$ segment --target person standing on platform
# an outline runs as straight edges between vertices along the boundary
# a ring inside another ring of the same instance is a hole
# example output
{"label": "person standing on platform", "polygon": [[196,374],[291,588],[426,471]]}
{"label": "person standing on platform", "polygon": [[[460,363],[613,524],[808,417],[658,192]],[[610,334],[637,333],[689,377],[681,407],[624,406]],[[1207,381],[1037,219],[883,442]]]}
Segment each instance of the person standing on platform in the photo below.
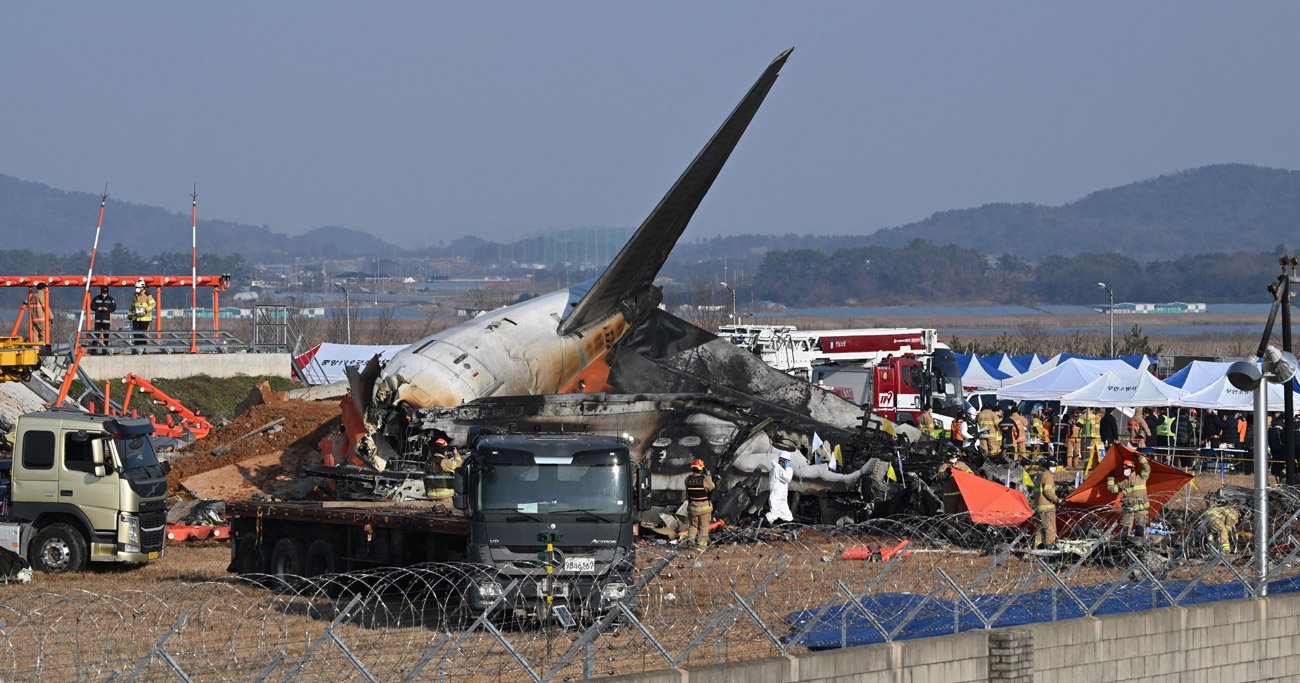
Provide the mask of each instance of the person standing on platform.
{"label": "person standing on platform", "polygon": [[111,329],[111,316],[116,310],[116,303],[111,294],[108,286],[101,286],[98,294],[91,302],[91,308],[94,318],[93,328],[95,332],[94,339],[99,349],[91,353],[104,354],[108,345],[108,333]]}
{"label": "person standing on platform", "polygon": [[138,280],[135,285],[134,295],[128,317],[135,332],[133,344],[139,346],[147,344],[147,331],[154,319],[156,303],[153,297],[148,293],[144,280]]}

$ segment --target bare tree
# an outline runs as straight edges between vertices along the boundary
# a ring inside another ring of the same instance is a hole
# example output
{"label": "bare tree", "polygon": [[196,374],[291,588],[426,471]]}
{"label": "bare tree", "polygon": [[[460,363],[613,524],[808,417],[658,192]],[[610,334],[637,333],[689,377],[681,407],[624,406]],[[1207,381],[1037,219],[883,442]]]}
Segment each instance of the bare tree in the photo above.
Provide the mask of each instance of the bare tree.
{"label": "bare tree", "polygon": [[[396,328],[395,307],[383,306],[378,309],[374,318],[368,321],[365,326],[366,330],[365,337],[368,344],[387,344],[392,342]],[[356,329],[354,325],[354,339]]]}

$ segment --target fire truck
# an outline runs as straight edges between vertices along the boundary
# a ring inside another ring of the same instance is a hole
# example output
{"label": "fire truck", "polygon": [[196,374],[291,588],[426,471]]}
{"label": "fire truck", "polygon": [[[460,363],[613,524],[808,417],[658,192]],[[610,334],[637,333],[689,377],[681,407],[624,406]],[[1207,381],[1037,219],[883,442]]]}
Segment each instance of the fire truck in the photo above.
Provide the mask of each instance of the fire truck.
{"label": "fire truck", "polygon": [[749,350],[769,365],[822,387],[894,421],[913,423],[926,404],[932,406],[937,419],[947,428],[949,419],[964,413],[960,373],[954,353],[938,339],[936,329],[900,328],[816,330],[801,330],[789,325],[724,325],[719,328],[718,336]]}

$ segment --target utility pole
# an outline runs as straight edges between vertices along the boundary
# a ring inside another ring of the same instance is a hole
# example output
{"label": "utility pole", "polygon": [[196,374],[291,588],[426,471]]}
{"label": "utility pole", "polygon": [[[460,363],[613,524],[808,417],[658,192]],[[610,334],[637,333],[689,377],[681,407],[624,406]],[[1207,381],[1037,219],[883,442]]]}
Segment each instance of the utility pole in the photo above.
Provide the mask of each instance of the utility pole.
{"label": "utility pole", "polygon": [[1104,289],[1108,295],[1109,301],[1108,311],[1109,311],[1110,342],[1109,346],[1111,358],[1117,357],[1116,356],[1114,317],[1114,292],[1103,282],[1097,282],[1098,286]]}
{"label": "utility pole", "polygon": [[341,290],[344,294],[345,302],[346,332],[346,343],[350,345],[352,343],[351,332],[350,299],[350,292],[340,283],[335,283],[335,286]]}
{"label": "utility pole", "polygon": [[[1288,485],[1295,485],[1300,482],[1295,465],[1295,447],[1294,430],[1295,424],[1294,395],[1292,383],[1288,381],[1283,387],[1284,405],[1284,435],[1283,445],[1285,469],[1285,480]],[[1300,262],[1295,256],[1284,257],[1279,260],[1282,266],[1281,291],[1282,337],[1283,351],[1294,354],[1292,342],[1291,304],[1290,284],[1296,275],[1296,269]],[[1289,265],[1290,273],[1286,273]]]}

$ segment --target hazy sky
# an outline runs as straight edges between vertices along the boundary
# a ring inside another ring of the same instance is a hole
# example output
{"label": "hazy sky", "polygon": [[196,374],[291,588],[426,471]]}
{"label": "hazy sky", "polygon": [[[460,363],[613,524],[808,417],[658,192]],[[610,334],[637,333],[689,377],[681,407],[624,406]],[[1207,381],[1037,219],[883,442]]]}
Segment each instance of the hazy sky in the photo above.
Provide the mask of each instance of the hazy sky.
{"label": "hazy sky", "polygon": [[1296,84],[1300,3],[1167,2],[775,3],[314,2],[127,3],[7,2],[0,9],[0,172],[67,190],[98,192],[106,181],[113,198],[186,212],[191,182],[198,182],[201,216],[261,224],[291,234],[330,224],[367,230],[387,239],[421,246],[470,234],[500,239],[554,227],[637,226],[774,55],[792,45],[796,51],[685,237],[744,232],[863,233],[920,219],[936,211],[1003,201],[1061,204],[1091,191],[1208,163],[1237,162],[1300,169],[1300,88]]}

